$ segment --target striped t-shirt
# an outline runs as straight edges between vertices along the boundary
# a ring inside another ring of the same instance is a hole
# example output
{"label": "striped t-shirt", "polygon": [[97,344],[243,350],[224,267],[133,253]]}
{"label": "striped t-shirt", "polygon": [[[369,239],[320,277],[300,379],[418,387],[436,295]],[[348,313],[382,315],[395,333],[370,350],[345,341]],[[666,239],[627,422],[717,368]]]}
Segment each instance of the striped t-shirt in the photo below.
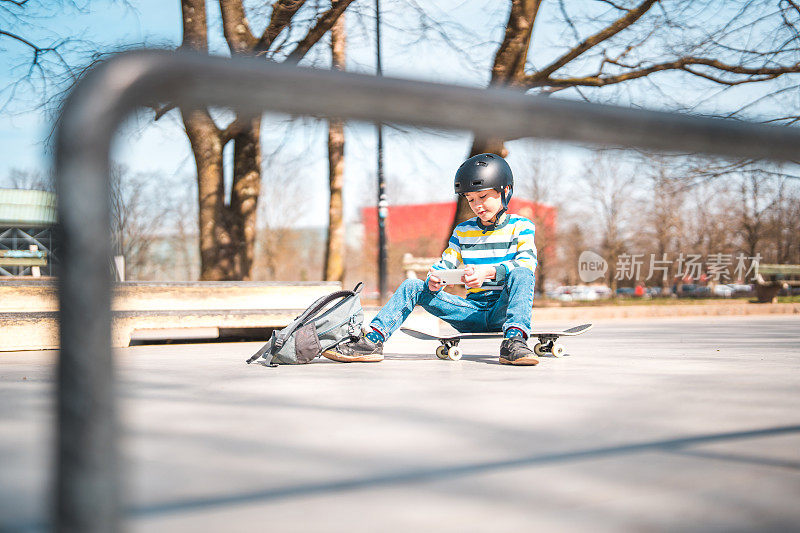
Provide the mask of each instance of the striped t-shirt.
{"label": "striped t-shirt", "polygon": [[471,299],[484,300],[496,298],[505,285],[505,278],[514,268],[526,268],[534,272],[537,264],[537,254],[534,241],[535,226],[529,219],[513,214],[506,214],[496,228],[490,230],[474,217],[456,226],[441,259],[432,266],[435,270],[459,268],[459,264],[468,265],[493,265],[497,270],[497,279],[486,280],[481,287],[467,289],[467,297]]}

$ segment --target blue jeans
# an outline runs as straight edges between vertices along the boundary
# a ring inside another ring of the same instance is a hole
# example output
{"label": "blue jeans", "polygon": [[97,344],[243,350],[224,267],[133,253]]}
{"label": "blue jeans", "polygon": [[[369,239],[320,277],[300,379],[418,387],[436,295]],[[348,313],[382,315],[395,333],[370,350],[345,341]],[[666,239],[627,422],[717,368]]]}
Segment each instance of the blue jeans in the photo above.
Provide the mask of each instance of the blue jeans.
{"label": "blue jeans", "polygon": [[509,273],[504,286],[496,299],[485,302],[462,298],[442,291],[431,292],[424,280],[414,279],[406,279],[369,325],[381,332],[385,339],[398,329],[417,305],[448,323],[460,332],[503,332],[511,327],[520,328],[527,336],[530,331],[535,279],[533,272],[525,268],[516,268]]}

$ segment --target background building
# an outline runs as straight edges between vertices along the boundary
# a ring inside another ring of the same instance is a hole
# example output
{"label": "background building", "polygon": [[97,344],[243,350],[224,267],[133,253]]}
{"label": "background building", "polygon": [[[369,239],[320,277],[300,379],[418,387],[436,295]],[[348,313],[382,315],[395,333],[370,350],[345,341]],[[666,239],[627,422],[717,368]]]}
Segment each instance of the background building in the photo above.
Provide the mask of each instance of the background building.
{"label": "background building", "polygon": [[[46,264],[38,268],[42,276],[53,276],[57,254],[57,246],[53,238],[53,229],[56,222],[56,198],[54,193],[37,190],[0,189],[0,251],[30,251],[33,245],[36,250],[46,252]],[[32,274],[32,266],[12,266],[0,256],[0,276],[23,276]]]}
{"label": "background building", "polygon": [[[435,257],[440,256],[450,235],[450,224],[454,217],[457,204],[454,201],[424,204],[398,205],[388,207],[387,234],[389,253],[389,286],[396,286],[404,279],[405,275],[400,268],[403,254],[408,253],[418,257]],[[551,259],[555,257],[557,209],[552,206],[515,197],[510,201],[508,211],[530,219],[536,226],[536,237],[537,251],[540,267],[537,271],[537,281],[544,280],[541,274],[542,266],[552,264]],[[377,254],[377,206],[362,208],[365,250],[373,254]],[[375,259],[368,258],[368,265],[375,265]]]}

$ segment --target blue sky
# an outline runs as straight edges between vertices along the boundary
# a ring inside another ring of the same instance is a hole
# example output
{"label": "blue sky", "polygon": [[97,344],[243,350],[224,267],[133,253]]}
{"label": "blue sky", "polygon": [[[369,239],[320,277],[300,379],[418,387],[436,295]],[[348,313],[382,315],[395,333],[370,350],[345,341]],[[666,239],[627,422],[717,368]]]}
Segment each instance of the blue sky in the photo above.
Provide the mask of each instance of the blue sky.
{"label": "blue sky", "polygon": [[[179,2],[137,1],[131,9],[118,2],[96,2],[89,13],[70,12],[43,20],[47,29],[35,32],[43,37],[68,33],[112,47],[144,42],[151,46],[175,47],[181,40]],[[485,86],[493,50],[491,46],[473,47],[470,52],[474,60],[486,68],[470,66],[464,58],[436,39],[414,44],[397,25],[406,26],[412,22],[397,19],[397,10],[384,1],[386,7],[383,43],[383,67],[386,75]],[[129,120],[117,137],[111,157],[133,171],[157,174],[185,185],[194,171],[191,153],[176,113],[172,113],[153,125],[150,112],[143,112]],[[386,167],[389,180],[411,176],[414,181],[441,183],[432,193],[441,200],[451,199],[450,184],[452,172],[466,153],[471,138],[465,135],[417,135],[413,138],[388,131],[386,135]],[[0,163],[0,185],[14,168],[43,172],[49,167],[49,157],[44,140],[49,132],[52,114],[41,108],[31,111],[33,99],[18,99],[0,118],[0,134],[4,155]],[[298,224],[325,224],[327,211],[325,194],[327,176],[324,123],[306,121],[306,127],[294,126],[282,159],[293,172],[302,172],[304,181],[322,193],[313,197],[313,208],[308,210],[311,215],[297,220]],[[348,126],[347,149],[347,204],[349,217],[354,218],[358,207],[369,200],[369,192],[374,186],[374,128],[356,124]],[[372,25],[370,9],[364,17],[350,16],[348,22],[348,70],[374,73],[374,47],[358,29],[361,24]],[[453,2],[441,2],[441,14],[448,12],[448,4],[461,5],[460,17],[466,20],[478,17],[486,21],[487,34],[478,36],[484,40],[500,38],[506,11],[491,2]],[[265,153],[283,141],[286,133],[282,117],[272,121],[267,116],[264,129]],[[391,201],[421,201],[430,197],[427,191],[390,186]],[[219,53],[225,53],[224,43],[214,30],[219,28],[218,12],[211,2],[209,6],[211,48]],[[414,50],[421,50],[414,62],[408,61]],[[9,65],[7,61],[0,67],[5,73]],[[265,169],[266,176],[273,169]]]}
{"label": "blue sky", "polygon": [[[456,52],[433,32],[423,38],[410,30],[417,27],[414,15],[385,0],[383,58],[385,75],[484,87],[488,79],[490,64],[507,15],[507,3],[490,0],[442,0],[435,3],[421,2],[432,15],[467,30],[463,36],[464,53]],[[118,0],[96,0],[87,12],[68,11],[39,19],[43,29],[20,28],[43,40],[54,35],[76,35],[110,48],[141,43],[151,46],[174,47],[181,41],[179,0],[131,0],[130,7]],[[386,171],[389,181],[390,203],[451,199],[450,185],[453,171],[467,153],[471,139],[467,135],[407,134],[387,132]],[[134,172],[150,173],[175,182],[176,186],[192,187],[194,167],[187,141],[175,111],[155,124],[150,113],[144,112],[130,119],[117,135],[112,157]],[[285,151],[264,170],[266,181],[276,173],[295,173],[299,182],[320,193],[312,195],[307,213],[294,221],[299,225],[324,225],[327,214],[327,170],[324,123],[298,120],[288,130],[283,119],[265,118],[264,151],[268,153],[287,138]],[[13,169],[46,172],[50,158],[44,140],[49,132],[52,115],[42,108],[33,109],[36,98],[19,98],[0,114],[0,187]],[[345,200],[349,219],[355,217],[357,207],[368,201],[374,184],[374,128],[352,124],[348,126]],[[370,2],[358,1],[367,15],[348,14],[348,71],[374,72],[374,46],[362,30],[363,24],[371,27]],[[715,88],[709,85],[686,86],[684,77],[666,74],[658,78],[665,92],[681,102],[694,102]],[[555,25],[538,24],[534,36],[535,63],[540,64],[557,52],[564,39]],[[557,160],[558,173],[571,177],[580,172],[588,153],[585,149],[542,144]],[[631,99],[651,107],[669,107],[670,102],[641,83],[623,91],[603,93],[613,101]],[[710,111],[730,107],[753,97],[762,88],[744,86],[713,99],[701,109]],[[0,71],[5,77],[21,56],[13,44],[3,40],[0,44]],[[530,141],[510,143],[512,167],[524,168],[531,157]],[[215,2],[209,2],[210,33],[218,36],[219,21]],[[545,21],[557,15],[557,2],[544,2],[539,21]],[[311,57],[327,67],[325,46],[319,46]],[[224,42],[216,36],[211,48],[224,53]],[[552,192],[557,200],[564,190]]]}
{"label": "blue sky", "polygon": [[[130,9],[120,2],[102,0],[93,2],[90,12],[83,12],[65,8],[60,15],[44,16],[36,21],[36,27],[18,27],[14,29],[39,43],[49,42],[65,35],[73,35],[111,47],[133,43],[172,44],[180,41],[180,6],[178,2],[167,2],[156,0],[136,0],[136,9]],[[0,162],[0,184],[12,168],[39,171],[44,171],[49,166],[49,156],[46,152],[44,143],[51,130],[52,112],[42,108],[33,109],[39,103],[37,95],[18,97],[0,116],[0,141],[3,147],[3,156]],[[15,78],[23,69],[30,52],[28,48],[6,39],[0,43],[2,50],[0,54],[0,76],[9,77],[10,70]],[[4,87],[11,79],[0,80]]]}

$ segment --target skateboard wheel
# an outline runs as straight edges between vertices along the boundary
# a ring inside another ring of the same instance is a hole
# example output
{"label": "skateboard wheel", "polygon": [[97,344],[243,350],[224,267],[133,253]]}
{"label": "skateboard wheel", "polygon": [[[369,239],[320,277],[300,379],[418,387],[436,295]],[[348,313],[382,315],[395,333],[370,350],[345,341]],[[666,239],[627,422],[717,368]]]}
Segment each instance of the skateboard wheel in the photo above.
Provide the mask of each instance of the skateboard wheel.
{"label": "skateboard wheel", "polygon": [[436,356],[440,359],[447,359],[448,357],[448,350],[446,346],[442,345],[436,349]]}
{"label": "skateboard wheel", "polygon": [[460,360],[462,356],[462,353],[460,348],[454,346],[449,349],[447,353],[447,357],[451,360]]}
{"label": "skateboard wheel", "polygon": [[564,353],[565,350],[563,345],[558,343],[554,343],[551,349],[552,353],[555,357],[562,357]]}
{"label": "skateboard wheel", "polygon": [[543,356],[547,353],[542,343],[537,343],[534,347],[533,349],[534,353],[538,356]]}

